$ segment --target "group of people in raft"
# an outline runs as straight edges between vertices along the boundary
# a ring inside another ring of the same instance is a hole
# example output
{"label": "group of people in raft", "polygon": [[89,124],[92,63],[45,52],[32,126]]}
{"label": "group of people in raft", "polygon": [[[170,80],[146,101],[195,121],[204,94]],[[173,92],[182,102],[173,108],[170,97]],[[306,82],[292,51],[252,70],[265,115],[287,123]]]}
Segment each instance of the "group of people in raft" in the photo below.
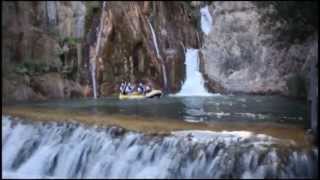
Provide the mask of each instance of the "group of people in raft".
{"label": "group of people in raft", "polygon": [[122,81],[121,85],[120,86],[120,93],[124,95],[128,95],[135,94],[145,95],[147,93],[152,91],[152,90],[151,86],[143,84],[142,82],[139,82],[138,85],[132,84],[129,82]]}

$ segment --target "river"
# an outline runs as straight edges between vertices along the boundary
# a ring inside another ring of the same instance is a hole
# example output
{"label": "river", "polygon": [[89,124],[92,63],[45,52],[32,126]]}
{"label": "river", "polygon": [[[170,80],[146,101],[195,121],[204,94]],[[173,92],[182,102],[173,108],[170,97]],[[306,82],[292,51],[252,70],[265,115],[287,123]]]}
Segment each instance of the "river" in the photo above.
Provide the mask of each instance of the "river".
{"label": "river", "polygon": [[[187,48],[186,55],[186,79],[179,93],[152,99],[132,100],[120,100],[115,97],[101,97],[97,99],[82,99],[56,100],[33,102],[19,102],[2,106],[2,171],[4,178],[185,178],[318,178],[318,148],[307,140],[305,134],[307,107],[305,102],[280,96],[238,95],[225,95],[209,93],[204,86],[204,80],[199,70],[198,49]],[[206,35],[211,31],[212,21],[208,8],[204,7],[201,11],[202,30]],[[154,42],[156,42],[155,32],[152,32]],[[157,44],[154,43],[158,54]]]}
{"label": "river", "polygon": [[[27,102],[7,106],[7,108],[30,108],[24,114],[41,113],[48,118],[60,117],[62,113],[69,114],[73,121],[30,121],[30,118],[16,118],[2,114],[2,161],[4,177],[55,178],[55,177],[72,178],[106,177],[113,178],[138,177],[143,178],[151,177],[156,178],[239,178],[270,177],[274,178],[287,177],[317,177],[317,163],[318,151],[316,146],[303,146],[293,137],[297,134],[303,134],[306,108],[304,103],[278,96],[218,95],[206,97],[163,97],[159,99],[132,100],[122,101],[115,98],[94,99],[61,100],[38,102]],[[77,122],[77,115],[73,113],[77,113],[88,122],[96,118],[96,116],[105,117],[102,121],[108,121],[108,117],[122,115],[107,127],[87,125]],[[140,127],[141,132],[120,128],[122,117],[127,117],[130,123]],[[153,128],[157,131],[167,130],[168,134],[162,135],[143,133],[149,129]],[[159,125],[159,120],[162,125],[160,129],[152,126]],[[204,129],[197,124],[203,124],[208,130]],[[51,110],[55,113],[48,113],[44,110]],[[111,125],[119,121],[119,126]],[[297,130],[289,129],[293,125]],[[147,123],[140,123],[141,118]]]}

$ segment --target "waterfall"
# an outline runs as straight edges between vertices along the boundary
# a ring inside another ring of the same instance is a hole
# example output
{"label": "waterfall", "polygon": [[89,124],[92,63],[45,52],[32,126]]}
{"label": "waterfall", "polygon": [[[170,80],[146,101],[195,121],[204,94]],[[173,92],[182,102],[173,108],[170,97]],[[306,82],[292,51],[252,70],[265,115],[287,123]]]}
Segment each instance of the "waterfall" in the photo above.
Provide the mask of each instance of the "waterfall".
{"label": "waterfall", "polygon": [[94,98],[96,99],[97,97],[96,80],[96,64],[95,60],[91,60],[91,75],[92,79],[93,93]]}
{"label": "waterfall", "polygon": [[153,42],[155,47],[158,60],[160,60],[161,65],[162,69],[163,78],[164,84],[164,88],[168,87],[167,86],[167,79],[166,68],[163,61],[162,56],[161,58],[160,54],[157,41],[156,36],[156,35],[153,28],[151,23],[150,23],[149,19],[147,19],[150,29],[151,29]]}
{"label": "waterfall", "polygon": [[209,96],[213,94],[208,93],[204,86],[204,80],[202,76],[201,72],[199,72],[199,65],[200,65],[198,53],[198,49],[192,49],[188,48],[186,54],[186,59],[185,63],[186,67],[186,79],[179,93],[175,94],[178,96]]}
{"label": "waterfall", "polygon": [[[204,86],[204,80],[200,71],[199,70],[200,62],[199,60],[198,49],[196,49],[188,48],[185,56],[186,58],[185,62],[186,68],[186,79],[179,93],[175,94],[175,96],[209,96],[213,95],[206,90]],[[210,14],[208,10],[208,6],[204,6],[206,7],[201,8],[200,12],[201,14],[201,28],[204,33],[207,34],[210,32],[212,24],[212,19]]]}
{"label": "waterfall", "polygon": [[156,40],[156,35],[153,28],[151,23],[150,22],[148,18],[148,23],[152,33],[152,37],[154,45],[156,50],[157,58],[160,59],[161,58],[160,55],[158,47],[157,38]]}
{"label": "waterfall", "polygon": [[201,28],[203,32],[207,35],[208,35],[211,30],[212,24],[212,18],[209,12],[208,7],[209,6],[204,6],[206,7],[201,8],[200,12],[201,14]]}
{"label": "waterfall", "polygon": [[318,151],[317,147],[311,148],[296,147],[286,141],[281,141],[265,135],[255,135],[245,131],[224,131],[220,132],[206,131],[176,131],[167,136],[150,135],[146,136],[140,133],[132,132],[116,127],[103,128],[93,127],[86,127],[77,123],[35,122],[19,120],[6,116],[2,116],[2,173],[4,178],[116,178],[238,178],[317,178]]}
{"label": "waterfall", "polygon": [[72,3],[72,8],[75,13],[74,12],[75,20],[74,24],[75,22],[74,36],[78,38],[82,38],[84,36],[85,26],[85,22],[86,6],[81,2],[77,2],[75,1],[70,3]]}
{"label": "waterfall", "polygon": [[106,1],[104,1],[103,4],[101,16],[100,20],[99,31],[97,38],[97,42],[94,55],[91,60],[91,73],[93,88],[93,94],[95,99],[97,98],[97,94],[96,77],[96,62],[98,57],[100,57],[99,55],[101,44],[101,39],[103,34],[103,30],[104,16],[105,16],[104,13],[106,6]]}
{"label": "waterfall", "polygon": [[47,1],[46,4],[47,16],[49,24],[50,25],[56,25],[57,23],[57,5],[56,3],[58,2],[52,1]]}

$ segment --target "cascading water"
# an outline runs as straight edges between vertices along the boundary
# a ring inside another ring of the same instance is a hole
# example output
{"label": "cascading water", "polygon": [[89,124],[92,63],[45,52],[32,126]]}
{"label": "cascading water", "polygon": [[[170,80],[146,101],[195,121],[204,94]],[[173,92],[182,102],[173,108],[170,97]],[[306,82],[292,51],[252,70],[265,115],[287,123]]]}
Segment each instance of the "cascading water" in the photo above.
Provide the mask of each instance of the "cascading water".
{"label": "cascading water", "polygon": [[96,64],[95,60],[92,59],[91,62],[91,75],[92,81],[93,91],[93,95],[95,99],[97,98],[97,94],[96,83]]}
{"label": "cascading water", "polygon": [[201,73],[199,71],[199,64],[198,49],[192,49],[188,48],[186,54],[186,62],[185,60],[186,68],[186,79],[180,91],[177,95],[178,96],[209,96],[213,94],[208,93],[204,86],[204,80]]}
{"label": "cascading water", "polygon": [[161,64],[163,77],[164,84],[164,88],[168,87],[167,86],[167,78],[166,69],[162,58],[160,54],[157,41],[156,36],[156,35],[153,28],[151,23],[150,23],[149,19],[147,20],[152,33],[152,36],[153,42],[156,50],[158,61],[159,59]]}
{"label": "cascading water", "polygon": [[[186,79],[179,93],[176,94],[176,96],[208,96],[213,95],[206,90],[204,86],[204,80],[200,71],[199,70],[200,62],[199,60],[198,49],[196,49],[188,48],[186,54],[186,58],[185,62],[186,68]],[[206,7],[201,8],[200,12],[201,14],[201,28],[204,33],[207,34],[210,32],[212,24],[212,19],[210,14],[208,10],[208,6],[204,6]]]}
{"label": "cascading water", "polygon": [[148,18],[148,23],[152,33],[153,42],[156,50],[158,60],[159,58],[160,60],[160,55],[158,47],[158,45],[155,33],[151,23],[150,22]]}
{"label": "cascading water", "polygon": [[46,3],[47,15],[49,24],[52,25],[56,25],[57,21],[57,5],[56,3],[58,2],[53,1],[49,1],[47,2]]}
{"label": "cascading water", "polygon": [[281,141],[265,135],[254,135],[249,132],[242,131],[226,132],[198,131],[179,131],[167,136],[148,136],[138,133],[129,132],[117,127],[104,128],[86,127],[74,123],[38,122],[32,122],[17,120],[7,116],[2,116],[2,171],[4,178],[49,178],[53,177],[66,178],[185,178],[295,178],[304,178],[317,177],[317,164],[318,150],[314,148],[304,148],[296,147],[288,141]]}
{"label": "cascading water", "polygon": [[208,7],[209,6],[204,6],[206,7],[201,8],[200,12],[201,14],[201,28],[203,32],[207,35],[208,35],[211,30],[212,24],[212,18],[209,12]]}
{"label": "cascading water", "polygon": [[106,7],[106,1],[104,1],[103,4],[101,16],[100,20],[99,31],[97,38],[97,43],[95,48],[95,52],[93,58],[91,60],[91,73],[93,89],[93,93],[95,100],[97,97],[97,93],[96,76],[96,61],[98,56],[99,58],[99,54],[101,45],[101,40],[103,33],[103,28],[104,16],[104,11]]}

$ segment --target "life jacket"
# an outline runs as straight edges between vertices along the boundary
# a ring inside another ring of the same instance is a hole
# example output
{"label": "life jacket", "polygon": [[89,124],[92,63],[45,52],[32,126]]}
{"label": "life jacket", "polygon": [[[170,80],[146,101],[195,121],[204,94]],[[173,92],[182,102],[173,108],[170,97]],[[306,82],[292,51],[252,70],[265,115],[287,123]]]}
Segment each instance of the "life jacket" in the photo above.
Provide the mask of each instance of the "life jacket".
{"label": "life jacket", "polygon": [[138,87],[138,92],[141,93],[141,94],[145,92],[145,89],[142,83],[140,83]]}
{"label": "life jacket", "polygon": [[[133,89],[130,83],[129,82],[126,86],[125,91],[125,93],[131,93]],[[129,86],[129,84],[130,84],[130,85]]]}

